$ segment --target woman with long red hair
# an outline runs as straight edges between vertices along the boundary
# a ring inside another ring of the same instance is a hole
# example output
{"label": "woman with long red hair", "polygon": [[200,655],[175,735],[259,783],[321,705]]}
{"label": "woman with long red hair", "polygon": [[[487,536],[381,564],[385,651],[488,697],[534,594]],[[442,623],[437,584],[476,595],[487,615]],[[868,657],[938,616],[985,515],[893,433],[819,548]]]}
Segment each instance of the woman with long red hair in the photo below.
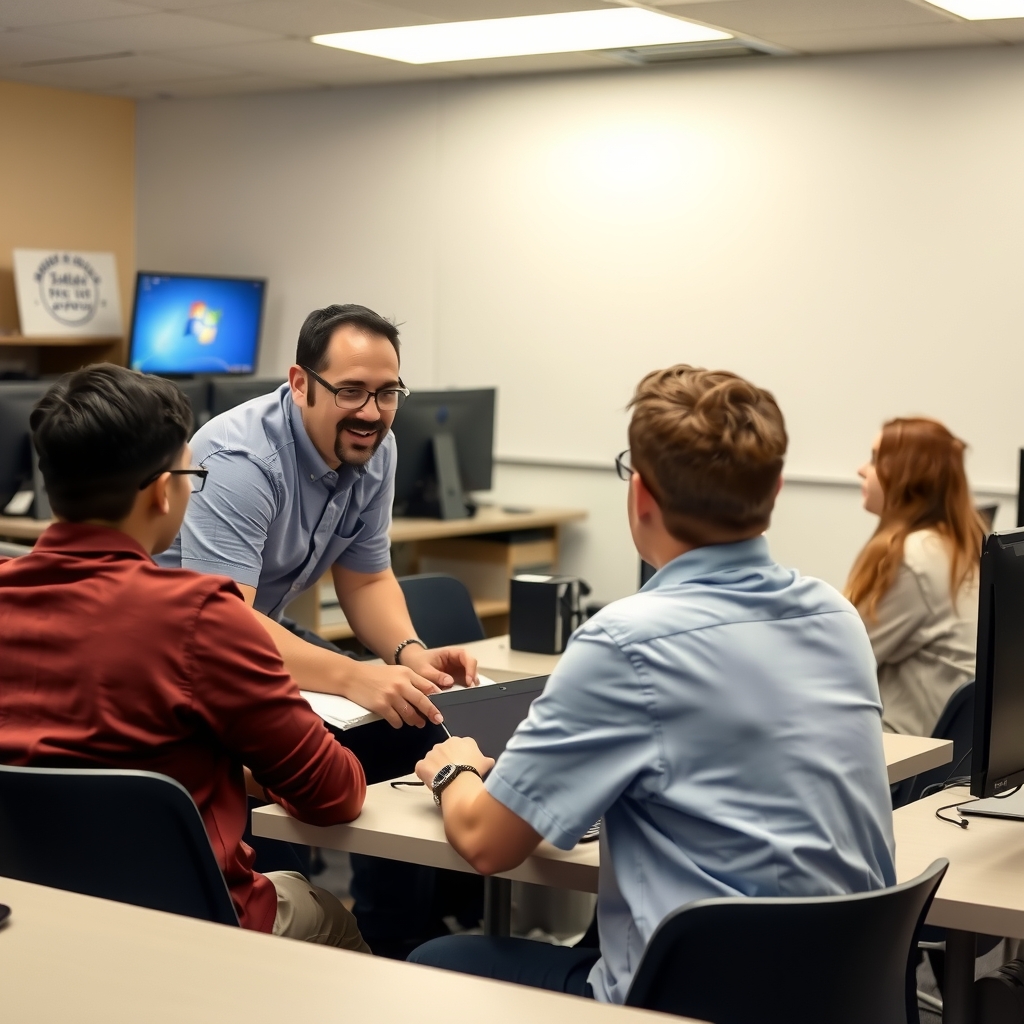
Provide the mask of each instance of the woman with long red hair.
{"label": "woman with long red hair", "polygon": [[965,444],[940,423],[928,418],[898,418],[887,422],[873,444],[871,461],[859,469],[865,509],[879,516],[878,527],[856,559],[845,593],[864,619],[876,657],[885,730],[929,736],[950,696],[962,683],[974,677],[978,604],[978,566],[985,529],[971,498],[964,467]]}

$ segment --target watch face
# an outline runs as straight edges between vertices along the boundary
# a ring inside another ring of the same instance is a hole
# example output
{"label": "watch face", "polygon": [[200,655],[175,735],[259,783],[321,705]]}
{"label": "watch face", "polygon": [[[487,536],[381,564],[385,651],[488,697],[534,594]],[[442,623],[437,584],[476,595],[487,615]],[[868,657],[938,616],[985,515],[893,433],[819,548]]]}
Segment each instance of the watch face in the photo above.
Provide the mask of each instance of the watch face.
{"label": "watch face", "polygon": [[440,785],[451,775],[454,770],[454,765],[448,764],[443,767],[435,776],[431,787],[435,789]]}

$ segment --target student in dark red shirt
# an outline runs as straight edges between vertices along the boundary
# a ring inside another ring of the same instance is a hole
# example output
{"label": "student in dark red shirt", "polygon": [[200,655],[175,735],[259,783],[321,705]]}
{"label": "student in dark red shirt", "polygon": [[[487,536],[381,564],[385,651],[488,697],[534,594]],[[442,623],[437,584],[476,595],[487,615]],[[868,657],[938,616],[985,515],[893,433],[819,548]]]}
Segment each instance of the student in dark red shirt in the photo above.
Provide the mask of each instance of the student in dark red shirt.
{"label": "student in dark red shirt", "polygon": [[57,523],[47,529],[29,555],[0,562],[0,762],[14,765],[128,767],[167,774],[189,790],[199,810],[243,927],[368,952],[350,913],[331,895],[293,872],[255,873],[253,851],[241,841],[247,818],[245,769],[251,770],[251,786],[306,822],[327,826],[357,817],[365,794],[365,778],[358,760],[335,740],[300,695],[273,642],[252,616],[235,584],[227,578],[157,567],[150,556],[166,548],[178,533],[192,489],[203,485],[206,471],[190,469],[190,410],[181,392],[170,382],[105,363],[72,373],[53,385],[31,414],[33,440]]}

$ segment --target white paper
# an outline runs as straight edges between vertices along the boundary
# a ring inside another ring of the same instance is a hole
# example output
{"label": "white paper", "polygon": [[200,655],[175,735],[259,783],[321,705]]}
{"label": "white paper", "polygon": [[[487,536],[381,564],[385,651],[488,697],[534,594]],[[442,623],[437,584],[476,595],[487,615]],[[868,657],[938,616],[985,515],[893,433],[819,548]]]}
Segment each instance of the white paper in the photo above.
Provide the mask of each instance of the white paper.
{"label": "white paper", "polygon": [[[380,716],[367,710],[350,700],[341,696],[302,690],[301,694],[307,701],[315,712],[326,722],[343,731],[375,721],[380,720]],[[496,681],[480,673],[479,678],[481,686],[492,685]],[[461,685],[457,684],[452,689],[465,689]]]}
{"label": "white paper", "polygon": [[55,250],[15,249],[13,253],[15,286],[22,334],[27,337],[57,336],[122,337],[123,327],[115,257],[113,253]]}

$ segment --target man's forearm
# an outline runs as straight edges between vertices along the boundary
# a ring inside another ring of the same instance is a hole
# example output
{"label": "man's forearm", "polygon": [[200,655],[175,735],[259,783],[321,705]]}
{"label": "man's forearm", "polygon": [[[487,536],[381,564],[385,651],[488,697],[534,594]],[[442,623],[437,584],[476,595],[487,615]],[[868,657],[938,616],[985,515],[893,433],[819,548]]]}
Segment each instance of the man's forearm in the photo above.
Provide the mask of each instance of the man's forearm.
{"label": "man's forearm", "polygon": [[282,657],[286,667],[301,689],[312,691],[345,695],[345,682],[352,669],[358,664],[340,654],[332,652],[304,640],[261,612],[252,609],[253,613],[269,634]]}
{"label": "man's forearm", "polygon": [[392,663],[395,648],[405,640],[416,636],[401,588],[393,574],[389,572],[355,589],[348,590],[338,587],[339,600],[347,619],[355,634],[364,645],[388,663]]}

